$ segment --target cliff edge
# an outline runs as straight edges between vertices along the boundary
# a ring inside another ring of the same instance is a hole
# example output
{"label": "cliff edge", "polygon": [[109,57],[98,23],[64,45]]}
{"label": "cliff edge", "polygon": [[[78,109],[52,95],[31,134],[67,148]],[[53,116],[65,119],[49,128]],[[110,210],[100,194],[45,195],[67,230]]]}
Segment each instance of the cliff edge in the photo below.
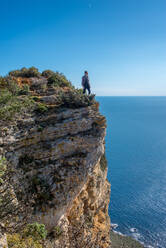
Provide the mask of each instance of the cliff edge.
{"label": "cliff edge", "polygon": [[[69,248],[84,247],[105,248],[110,247],[110,219],[108,215],[108,208],[110,196],[110,185],[107,179],[107,168],[104,149],[106,126],[105,118],[99,112],[98,105],[93,96],[88,97],[79,90],[74,89],[62,74],[47,71],[41,74],[28,76],[16,71],[9,74],[9,76],[0,80],[1,91],[0,104],[3,109],[0,113],[1,118],[0,141],[0,169],[0,190],[1,195],[0,208],[0,226],[1,230],[0,247],[28,247]],[[26,233],[27,225],[32,223],[41,224],[45,231],[45,235],[35,238],[32,232]],[[15,102],[12,112],[9,102]],[[26,240],[30,236],[32,241]],[[27,242],[32,242],[29,246]]]}

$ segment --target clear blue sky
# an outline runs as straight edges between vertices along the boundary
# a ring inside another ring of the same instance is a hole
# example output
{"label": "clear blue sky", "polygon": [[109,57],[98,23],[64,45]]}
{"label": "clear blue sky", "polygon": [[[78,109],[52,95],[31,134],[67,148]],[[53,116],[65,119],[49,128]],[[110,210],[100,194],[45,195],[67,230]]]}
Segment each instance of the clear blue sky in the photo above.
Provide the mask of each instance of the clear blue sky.
{"label": "clear blue sky", "polygon": [[72,81],[75,86],[80,87],[81,76],[86,68],[89,72],[92,89],[98,95],[166,95],[166,0],[32,0],[0,0],[1,11],[0,20],[0,74],[5,75],[8,71],[26,66],[26,67],[35,66],[41,71],[48,68],[53,70],[62,72]]}

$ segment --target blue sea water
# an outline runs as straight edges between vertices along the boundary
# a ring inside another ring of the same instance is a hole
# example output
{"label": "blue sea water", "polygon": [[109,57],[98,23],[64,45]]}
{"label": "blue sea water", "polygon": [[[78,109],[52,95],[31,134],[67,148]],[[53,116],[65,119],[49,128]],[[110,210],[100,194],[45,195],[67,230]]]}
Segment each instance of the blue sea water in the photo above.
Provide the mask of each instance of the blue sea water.
{"label": "blue sea water", "polygon": [[106,149],[106,154],[108,162],[108,178],[111,183],[111,197],[109,213],[111,217],[111,222],[119,224],[116,231],[129,235],[144,243],[146,247],[162,248],[166,248],[166,97],[96,97],[100,104],[100,110],[102,114],[106,116],[107,122]]}

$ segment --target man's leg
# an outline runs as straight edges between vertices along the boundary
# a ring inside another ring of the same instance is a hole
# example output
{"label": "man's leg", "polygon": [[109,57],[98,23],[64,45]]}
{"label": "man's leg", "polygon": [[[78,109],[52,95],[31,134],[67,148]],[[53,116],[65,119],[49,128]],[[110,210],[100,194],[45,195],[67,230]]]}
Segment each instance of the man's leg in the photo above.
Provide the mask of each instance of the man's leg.
{"label": "man's leg", "polygon": [[83,89],[83,93],[84,95],[86,91],[86,87],[84,87]]}
{"label": "man's leg", "polygon": [[87,87],[87,89],[90,96],[91,92],[90,87]]}

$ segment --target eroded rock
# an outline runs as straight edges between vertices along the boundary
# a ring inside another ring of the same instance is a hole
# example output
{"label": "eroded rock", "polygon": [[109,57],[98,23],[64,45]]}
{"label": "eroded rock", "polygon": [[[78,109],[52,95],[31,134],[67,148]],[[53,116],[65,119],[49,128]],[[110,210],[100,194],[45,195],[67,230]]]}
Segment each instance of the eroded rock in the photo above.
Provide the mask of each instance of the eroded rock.
{"label": "eroded rock", "polygon": [[[0,136],[1,151],[6,157],[8,163],[16,172],[13,176],[13,186],[15,196],[19,204],[24,207],[24,211],[18,214],[19,219],[25,217],[23,213],[27,213],[26,218],[27,223],[36,222],[45,224],[48,231],[48,236],[45,242],[46,247],[82,248],[84,247],[105,248],[110,247],[110,239],[109,234],[110,226],[110,222],[108,214],[108,208],[110,193],[110,185],[107,180],[107,168],[103,165],[104,145],[106,126],[105,118],[99,113],[97,103],[88,107],[59,109],[58,112],[49,111],[45,114],[29,116],[23,118],[16,121],[16,125],[8,127],[8,131]],[[43,89],[46,82],[39,79],[35,79],[34,86],[37,91]],[[53,104],[56,96],[43,96],[42,100],[48,104]]]}

